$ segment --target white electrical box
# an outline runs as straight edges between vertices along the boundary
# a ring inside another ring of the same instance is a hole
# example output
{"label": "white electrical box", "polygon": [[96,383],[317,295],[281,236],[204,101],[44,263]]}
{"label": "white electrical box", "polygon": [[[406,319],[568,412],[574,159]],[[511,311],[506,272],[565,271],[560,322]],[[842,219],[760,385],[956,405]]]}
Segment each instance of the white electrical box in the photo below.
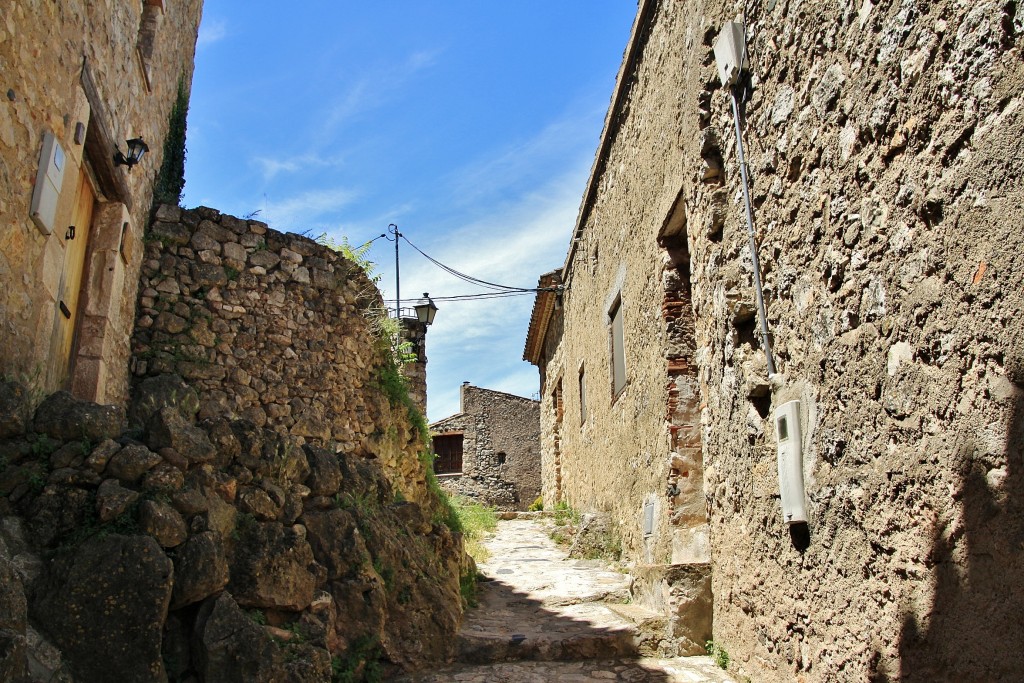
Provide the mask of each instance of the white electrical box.
{"label": "white electrical box", "polygon": [[714,52],[721,82],[725,88],[734,84],[743,70],[747,68],[746,54],[743,25],[738,22],[725,22],[714,47]]}
{"label": "white electrical box", "polygon": [[38,171],[30,208],[30,215],[41,231],[47,236],[53,232],[57,204],[63,180],[64,169],[66,161],[65,153],[56,138],[51,132],[47,131],[44,136]]}
{"label": "white electrical box", "polygon": [[790,401],[778,407],[775,412],[775,427],[777,439],[777,450],[782,512],[784,520],[787,524],[807,522],[807,516],[803,475],[802,442],[800,419],[800,401]]}

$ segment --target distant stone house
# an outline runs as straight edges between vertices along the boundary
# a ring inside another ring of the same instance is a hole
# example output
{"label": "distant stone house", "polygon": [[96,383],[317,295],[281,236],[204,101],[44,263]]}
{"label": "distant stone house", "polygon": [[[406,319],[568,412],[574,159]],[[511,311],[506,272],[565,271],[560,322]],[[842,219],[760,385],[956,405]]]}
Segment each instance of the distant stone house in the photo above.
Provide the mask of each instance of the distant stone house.
{"label": "distant stone house", "polygon": [[[123,405],[127,397],[129,346],[145,228],[149,220],[155,176],[163,158],[163,142],[180,82],[189,88],[202,0],[154,0],[102,3],[80,0],[45,2],[6,0],[0,16],[0,73],[3,77],[0,117],[0,322],[0,375],[23,381],[42,394],[66,387],[82,398]],[[127,138],[142,138],[151,151],[132,169],[114,162],[115,151],[126,152]]]}
{"label": "distant stone house", "polygon": [[[720,85],[713,48],[723,23],[736,15],[732,4],[641,0],[565,262],[543,277],[536,300],[523,356],[540,368],[544,502],[564,501],[581,510],[606,512],[617,527],[635,577],[653,577],[639,595],[648,606],[679,604],[673,577],[683,568],[710,567],[714,604],[713,639],[729,652],[736,672],[759,681],[940,680],[1013,680],[1024,667],[1021,570],[1024,435],[1024,211],[1019,16],[1002,4],[760,5],[746,20],[755,88],[741,111],[775,374],[770,380],[758,324],[730,95]],[[795,436],[777,425],[781,408],[793,407],[808,522],[788,525],[781,514],[777,440]]]}
{"label": "distant stone house", "polygon": [[473,386],[466,382],[461,387],[459,413],[431,424],[435,471],[444,489],[451,493],[462,495],[503,510],[526,510],[540,494],[540,425],[538,401],[506,393]]}

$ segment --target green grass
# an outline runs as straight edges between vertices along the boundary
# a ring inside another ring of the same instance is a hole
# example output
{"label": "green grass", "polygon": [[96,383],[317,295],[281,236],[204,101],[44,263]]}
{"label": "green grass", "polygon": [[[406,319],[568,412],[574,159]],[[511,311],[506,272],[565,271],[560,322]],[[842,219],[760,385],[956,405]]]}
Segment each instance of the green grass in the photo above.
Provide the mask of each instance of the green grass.
{"label": "green grass", "polygon": [[554,506],[554,521],[557,526],[564,526],[568,524],[577,525],[580,521],[581,516],[579,512],[574,509],[565,501],[561,501]]}
{"label": "green grass", "polygon": [[456,514],[462,529],[467,553],[478,562],[483,562],[488,559],[489,553],[483,545],[483,540],[487,534],[494,531],[497,525],[497,516],[494,509],[464,497],[456,496],[451,499]]}

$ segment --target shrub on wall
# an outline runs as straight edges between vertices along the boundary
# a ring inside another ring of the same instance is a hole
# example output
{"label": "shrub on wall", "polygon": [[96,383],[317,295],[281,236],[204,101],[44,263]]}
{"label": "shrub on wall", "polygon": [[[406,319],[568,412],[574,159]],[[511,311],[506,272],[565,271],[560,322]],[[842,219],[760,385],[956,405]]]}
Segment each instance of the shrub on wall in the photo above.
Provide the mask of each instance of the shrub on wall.
{"label": "shrub on wall", "polygon": [[154,190],[153,198],[154,206],[161,204],[180,205],[185,182],[186,132],[189,95],[183,79],[179,79],[177,95],[170,114],[168,132],[164,139],[163,159]]}

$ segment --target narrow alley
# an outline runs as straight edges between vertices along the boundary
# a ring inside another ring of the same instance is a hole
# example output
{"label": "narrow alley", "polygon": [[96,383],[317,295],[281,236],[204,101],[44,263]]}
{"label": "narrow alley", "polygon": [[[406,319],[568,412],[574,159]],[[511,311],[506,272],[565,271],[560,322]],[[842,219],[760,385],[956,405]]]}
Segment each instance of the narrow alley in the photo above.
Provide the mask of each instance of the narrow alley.
{"label": "narrow alley", "polygon": [[629,576],[611,569],[599,560],[574,560],[550,538],[544,520],[520,518],[500,521],[496,533],[484,543],[491,556],[478,567],[486,579],[479,582],[479,606],[468,611],[459,634],[457,663],[442,670],[401,678],[402,683],[481,682],[568,682],[731,683],[735,681],[708,656],[662,659],[642,656],[644,610],[629,603]]}

